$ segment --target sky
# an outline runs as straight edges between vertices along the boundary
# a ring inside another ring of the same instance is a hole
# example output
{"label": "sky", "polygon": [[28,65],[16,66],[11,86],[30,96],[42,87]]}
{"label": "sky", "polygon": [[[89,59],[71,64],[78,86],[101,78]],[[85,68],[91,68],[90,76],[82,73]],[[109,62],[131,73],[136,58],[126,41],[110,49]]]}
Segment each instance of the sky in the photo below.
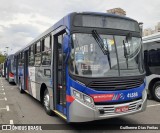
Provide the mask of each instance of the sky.
{"label": "sky", "polygon": [[8,54],[12,54],[24,47],[36,37],[42,33],[47,29],[53,25],[60,19],[66,15],[72,12],[82,12],[86,11],[101,12],[106,12],[106,10],[119,7],[123,9],[127,12],[127,16],[136,20],[144,23],[144,28],[153,28],[160,20],[160,9],[159,11],[160,4],[160,0],[0,0],[0,52],[4,53],[7,49],[8,46]]}

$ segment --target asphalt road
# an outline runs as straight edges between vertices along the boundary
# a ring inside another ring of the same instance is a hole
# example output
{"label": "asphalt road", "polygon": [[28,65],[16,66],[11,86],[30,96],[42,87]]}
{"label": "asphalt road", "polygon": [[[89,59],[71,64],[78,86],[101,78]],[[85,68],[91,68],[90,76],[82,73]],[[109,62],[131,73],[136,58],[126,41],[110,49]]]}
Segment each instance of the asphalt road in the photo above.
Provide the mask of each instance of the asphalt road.
{"label": "asphalt road", "polygon": [[[0,78],[0,124],[54,124],[62,124],[66,125],[67,123],[59,117],[57,116],[49,116],[45,113],[43,108],[41,104],[36,100],[29,95],[25,93],[24,94],[20,94],[17,86],[15,85],[9,84],[4,78]],[[160,103],[157,102],[152,100],[148,100],[148,105],[146,111],[141,113],[122,117],[104,120],[86,123],[87,124],[97,124],[102,123],[107,125],[108,124],[160,124]],[[114,131],[104,130],[98,129],[93,131],[78,130],[72,124],[72,130],[65,130],[43,131],[40,132],[44,132],[69,132],[67,133],[76,132],[125,132],[148,132],[159,133],[160,131],[156,130],[137,130],[139,131],[133,130],[126,131],[124,130],[118,130]],[[12,133],[15,132],[19,132],[17,131],[12,131]],[[6,131],[0,131],[1,132],[8,132]],[[33,131],[31,132],[35,132],[37,131]]]}

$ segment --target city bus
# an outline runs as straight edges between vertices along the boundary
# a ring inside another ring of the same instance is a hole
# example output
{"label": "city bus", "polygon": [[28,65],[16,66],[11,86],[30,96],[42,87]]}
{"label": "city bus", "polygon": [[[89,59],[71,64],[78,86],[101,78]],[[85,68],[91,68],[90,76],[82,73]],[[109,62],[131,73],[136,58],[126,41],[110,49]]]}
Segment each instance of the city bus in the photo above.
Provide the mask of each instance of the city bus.
{"label": "city bus", "polygon": [[15,76],[15,81],[18,86],[21,93],[26,92],[42,103],[47,114],[50,115],[58,115],[68,122],[82,122],[98,120],[132,114],[144,111],[146,107],[147,94],[145,88],[145,73],[143,61],[142,40],[141,28],[139,23],[131,18],[104,13],[85,12],[81,13],[72,13],[64,17],[51,27],[32,41],[26,46],[18,51],[14,54]]}
{"label": "city bus", "polygon": [[144,37],[143,38],[144,55],[144,63],[146,71],[146,80],[147,80],[146,84],[146,88],[150,99],[153,99],[160,102],[160,33],[157,33],[152,35]]}
{"label": "city bus", "polygon": [[4,77],[4,63],[1,63],[0,66],[0,76],[3,77]]}
{"label": "city bus", "polygon": [[8,56],[7,57],[4,63],[5,68],[4,71],[4,75],[6,80],[10,83],[14,83],[14,71],[15,69],[13,64],[14,62],[14,55],[13,54]]}

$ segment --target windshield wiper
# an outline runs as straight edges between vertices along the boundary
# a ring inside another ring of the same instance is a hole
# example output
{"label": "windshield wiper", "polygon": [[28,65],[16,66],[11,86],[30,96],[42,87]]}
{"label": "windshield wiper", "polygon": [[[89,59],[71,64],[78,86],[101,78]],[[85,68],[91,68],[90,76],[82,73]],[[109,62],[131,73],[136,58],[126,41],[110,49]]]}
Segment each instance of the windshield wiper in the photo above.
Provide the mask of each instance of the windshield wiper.
{"label": "windshield wiper", "polygon": [[98,34],[96,30],[93,30],[92,33],[92,35],[98,44],[105,56],[106,54],[107,56],[110,68],[111,70],[111,66],[110,53],[108,48],[108,44],[106,48],[108,49],[106,51],[104,48],[104,43],[102,39],[99,34]]}
{"label": "windshield wiper", "polygon": [[124,57],[126,58],[127,70],[128,68],[128,54],[125,42],[124,41],[123,39],[124,52]]}

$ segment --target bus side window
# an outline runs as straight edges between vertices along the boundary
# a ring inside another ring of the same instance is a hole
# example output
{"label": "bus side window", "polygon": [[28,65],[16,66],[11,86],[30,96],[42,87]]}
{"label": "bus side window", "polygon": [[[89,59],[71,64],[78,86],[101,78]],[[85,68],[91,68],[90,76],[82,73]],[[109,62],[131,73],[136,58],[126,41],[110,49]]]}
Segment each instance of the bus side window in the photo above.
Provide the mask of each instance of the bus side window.
{"label": "bus side window", "polygon": [[35,45],[35,61],[34,65],[36,66],[40,66],[41,64],[41,46],[40,41],[36,44]]}
{"label": "bus side window", "polygon": [[62,45],[63,39],[63,35],[59,35],[61,36],[58,36],[58,63],[61,67],[62,63]]}
{"label": "bus side window", "polygon": [[29,49],[29,66],[34,66],[34,49],[33,44]]}
{"label": "bus side window", "polygon": [[51,37],[50,36],[46,37],[43,41],[42,39],[42,65],[51,65]]}

